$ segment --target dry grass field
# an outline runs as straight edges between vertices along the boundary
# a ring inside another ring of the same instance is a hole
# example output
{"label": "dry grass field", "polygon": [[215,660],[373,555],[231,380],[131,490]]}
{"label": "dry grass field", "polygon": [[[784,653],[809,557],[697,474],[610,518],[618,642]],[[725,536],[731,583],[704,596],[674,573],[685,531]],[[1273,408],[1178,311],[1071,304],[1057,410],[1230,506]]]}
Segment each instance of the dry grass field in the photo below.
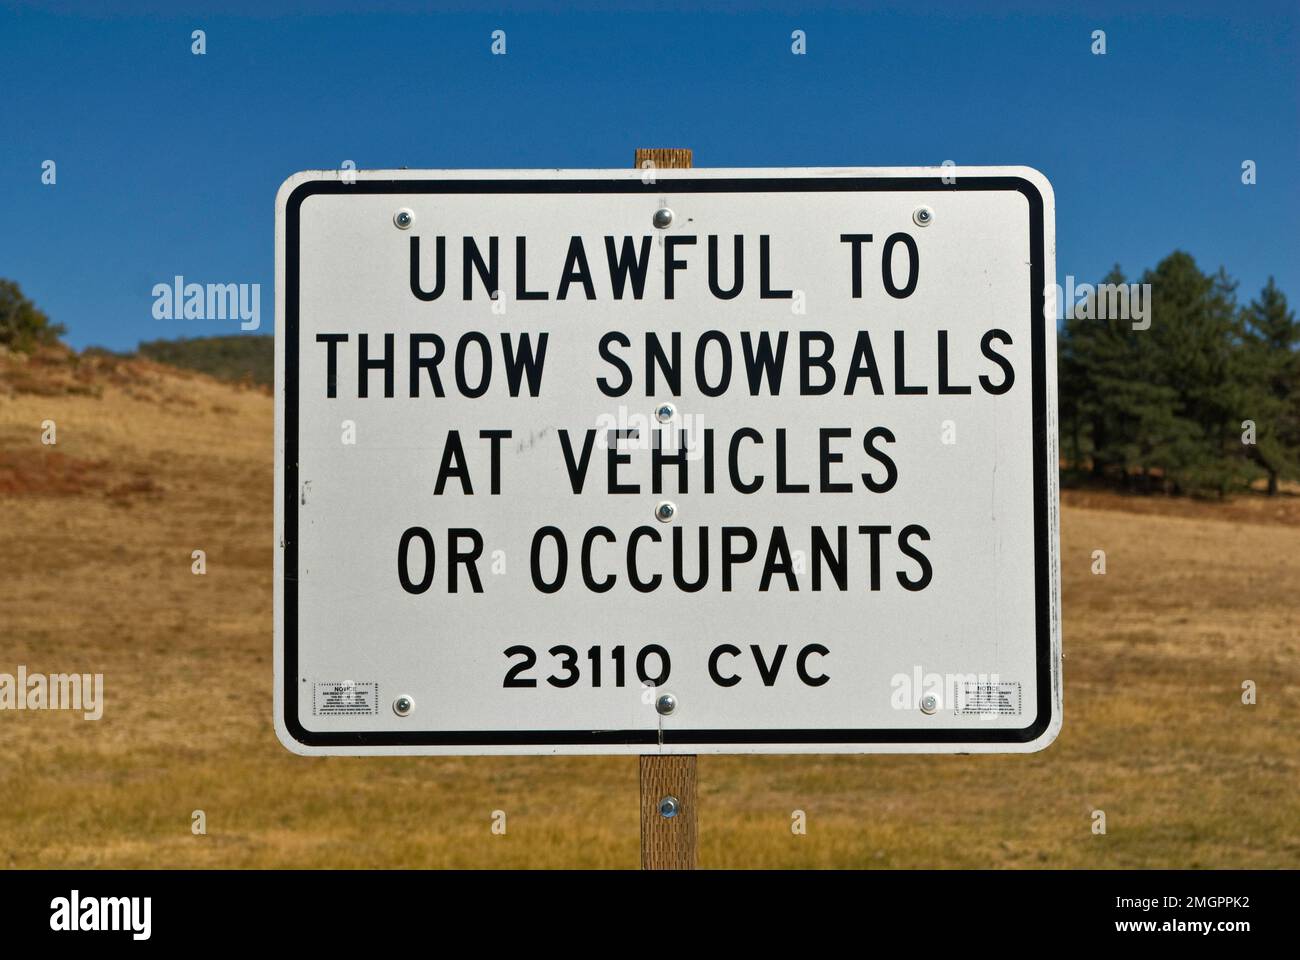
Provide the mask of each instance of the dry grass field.
{"label": "dry grass field", "polygon": [[[635,758],[306,759],[288,754],[272,731],[272,401],[269,394],[142,362],[59,358],[30,362],[0,357],[0,672],[103,672],[107,689],[103,720],[54,711],[0,713],[0,867],[635,867],[638,862],[637,778]],[[708,867],[1300,867],[1300,496],[1241,498],[1225,505],[1086,494],[1067,494],[1063,514],[1065,723],[1061,738],[1044,753],[1019,757],[701,757],[701,864]],[[1107,551],[1107,575],[1089,573],[1094,549]],[[194,549],[207,552],[207,576],[190,574]],[[191,834],[191,811],[206,811],[207,836]],[[807,813],[807,835],[791,834],[791,811]],[[508,813],[506,836],[489,830],[494,809]],[[40,443],[44,420],[56,421],[57,445]],[[1244,680],[1258,684],[1258,704],[1240,702]],[[1106,811],[1107,835],[1092,834],[1093,810]]]}

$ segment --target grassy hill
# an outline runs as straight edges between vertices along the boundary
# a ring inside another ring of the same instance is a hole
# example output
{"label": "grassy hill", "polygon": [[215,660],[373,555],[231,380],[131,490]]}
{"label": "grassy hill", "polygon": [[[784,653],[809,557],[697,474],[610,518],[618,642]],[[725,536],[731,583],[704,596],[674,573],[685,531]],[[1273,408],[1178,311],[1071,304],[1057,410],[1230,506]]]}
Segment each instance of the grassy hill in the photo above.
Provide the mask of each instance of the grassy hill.
{"label": "grassy hill", "polygon": [[204,373],[224,381],[271,387],[274,381],[274,339],[272,335],[230,335],[226,336],[186,338],[141,342],[134,354],[114,354],[99,348],[90,348],[86,353],[93,356],[139,357],[178,368]]}
{"label": "grassy hill", "polygon": [[142,342],[137,350],[141,356],[157,362],[205,373],[222,380],[238,382],[243,381],[270,387],[274,381],[274,339],[272,335],[232,335],[224,336]]}
{"label": "grassy hill", "polygon": [[[49,711],[0,712],[0,867],[635,867],[638,862],[637,764],[634,758],[299,758],[279,745],[272,730],[272,398],[266,393],[140,359],[0,355],[0,672],[103,672],[106,682],[103,720]],[[1027,756],[700,757],[702,867],[1300,867],[1300,640],[1294,615],[1300,588],[1300,497],[1241,497],[1224,506],[1067,491],[1062,513],[1066,719],[1060,739],[1044,753]],[[789,830],[794,809],[807,813],[807,835]],[[495,809],[508,814],[507,835],[490,832]],[[206,550],[207,574],[193,575],[191,553]],[[1240,703],[1246,679],[1258,685],[1257,705]],[[45,420],[57,423],[57,445],[40,443]],[[1096,549],[1107,552],[1107,574],[1090,573]],[[1107,835],[1092,834],[1094,810],[1106,812]],[[190,833],[195,810],[206,814],[207,835]]]}

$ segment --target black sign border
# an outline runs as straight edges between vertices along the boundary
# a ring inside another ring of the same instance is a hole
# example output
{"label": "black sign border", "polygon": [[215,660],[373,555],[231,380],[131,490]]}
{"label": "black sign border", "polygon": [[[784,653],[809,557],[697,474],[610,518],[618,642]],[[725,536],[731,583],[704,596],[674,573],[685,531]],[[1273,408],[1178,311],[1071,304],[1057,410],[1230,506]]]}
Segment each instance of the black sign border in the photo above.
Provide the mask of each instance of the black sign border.
{"label": "black sign border", "polygon": [[[349,184],[339,179],[305,181],[291,192],[285,203],[283,401],[284,405],[283,570],[283,676],[284,724],[290,736],[306,747],[469,746],[734,745],[1029,743],[1041,736],[1051,725],[1053,696],[1051,661],[1052,595],[1047,463],[1048,427],[1046,392],[1046,285],[1043,195],[1031,181],[1015,176],[713,178],[657,176],[650,184],[641,179],[572,179],[358,180]],[[297,716],[298,618],[298,547],[299,279],[300,208],[309,196],[324,194],[588,194],[884,192],[919,191],[1017,191],[1028,200],[1031,268],[1030,291],[1034,512],[1037,717],[1029,726],[1017,729],[815,729],[665,729],[605,730],[316,732],[305,729]]]}

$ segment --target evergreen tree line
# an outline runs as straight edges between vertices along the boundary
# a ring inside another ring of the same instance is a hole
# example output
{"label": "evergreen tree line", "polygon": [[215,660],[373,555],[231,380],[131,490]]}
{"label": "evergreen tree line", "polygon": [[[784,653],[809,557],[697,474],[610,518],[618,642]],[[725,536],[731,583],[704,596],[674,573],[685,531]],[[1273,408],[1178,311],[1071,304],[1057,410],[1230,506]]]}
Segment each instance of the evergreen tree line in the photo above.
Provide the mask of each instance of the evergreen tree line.
{"label": "evergreen tree line", "polygon": [[[1204,274],[1189,254],[1177,250],[1133,282],[1151,285],[1141,330],[1128,313],[1108,309],[1099,287],[1060,328],[1059,355],[1062,471],[1064,481],[1092,480],[1129,489],[1222,495],[1266,478],[1268,493],[1277,493],[1280,483],[1300,478],[1300,326],[1273,278],[1247,306],[1236,302],[1236,283],[1223,271]],[[1102,283],[1129,283],[1117,265]]]}

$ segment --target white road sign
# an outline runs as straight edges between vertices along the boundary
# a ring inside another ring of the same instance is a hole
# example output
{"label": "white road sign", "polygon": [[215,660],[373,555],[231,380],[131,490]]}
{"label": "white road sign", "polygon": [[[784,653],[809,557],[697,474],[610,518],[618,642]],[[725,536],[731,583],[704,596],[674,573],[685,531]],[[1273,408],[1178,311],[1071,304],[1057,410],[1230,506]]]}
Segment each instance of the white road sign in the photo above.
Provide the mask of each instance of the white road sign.
{"label": "white road sign", "polygon": [[840,752],[1023,752],[1050,744],[1061,724],[1053,195],[1046,178],[1030,168],[304,172],[288,178],[277,196],[276,729],[287,748],[305,754]]}

